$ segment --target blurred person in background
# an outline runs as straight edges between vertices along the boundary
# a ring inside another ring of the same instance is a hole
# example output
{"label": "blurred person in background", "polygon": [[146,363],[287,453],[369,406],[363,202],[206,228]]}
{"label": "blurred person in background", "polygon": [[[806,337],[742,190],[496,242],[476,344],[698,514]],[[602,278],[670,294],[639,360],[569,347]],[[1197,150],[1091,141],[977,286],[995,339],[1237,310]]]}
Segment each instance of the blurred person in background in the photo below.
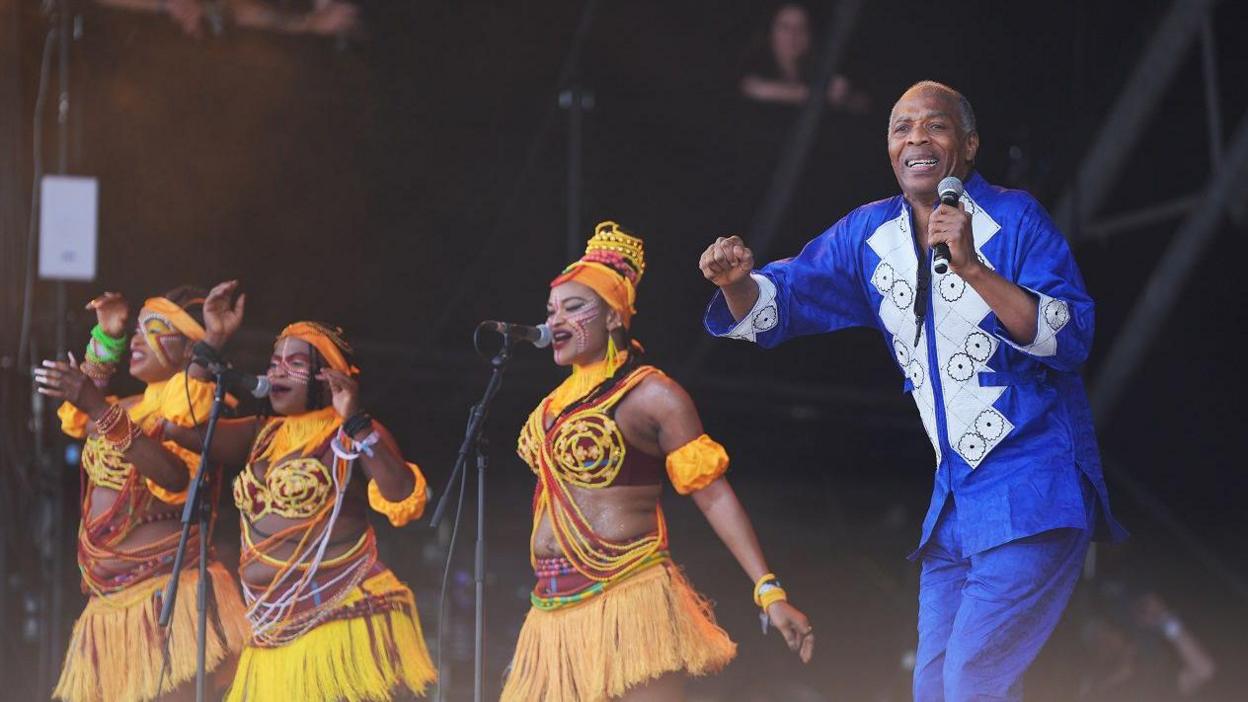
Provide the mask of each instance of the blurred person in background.
{"label": "blurred person in background", "polygon": [[1083,659],[1087,668],[1079,680],[1078,699],[1099,702],[1169,702],[1201,699],[1201,693],[1216,674],[1215,662],[1205,646],[1156,592],[1147,590],[1133,592],[1117,580],[1101,584],[1094,613],[1081,626],[1081,639],[1086,651]]}
{"label": "blurred person in background", "polygon": [[[777,8],[772,16],[765,47],[756,48],[749,57],[738,88],[744,97],[755,101],[791,105],[803,105],[809,97],[809,85],[814,77],[814,63],[811,48],[812,23],[807,8],[799,3],[784,3]],[[841,74],[835,74],[829,83],[825,97],[829,105],[836,109],[856,113],[866,112],[870,106],[870,97],[852,87],[849,79]]]}
{"label": "blurred person in background", "polygon": [[221,0],[217,3],[210,0],[96,0],[97,4],[121,9],[145,11],[166,14],[185,34],[199,38],[207,31],[218,34],[228,22],[240,27],[294,34],[309,34],[329,36],[357,35],[361,29],[359,4],[343,0]]}

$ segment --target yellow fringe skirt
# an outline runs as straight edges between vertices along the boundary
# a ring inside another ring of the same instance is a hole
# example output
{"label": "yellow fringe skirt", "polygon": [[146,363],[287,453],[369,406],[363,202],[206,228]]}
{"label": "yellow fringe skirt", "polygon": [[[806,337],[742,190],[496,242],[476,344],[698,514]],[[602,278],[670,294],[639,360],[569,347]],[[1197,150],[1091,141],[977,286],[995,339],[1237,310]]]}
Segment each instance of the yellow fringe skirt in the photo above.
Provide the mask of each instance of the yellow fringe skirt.
{"label": "yellow fringe skirt", "polygon": [[[62,672],[52,697],[70,702],[145,702],[172,691],[195,678],[197,655],[197,606],[198,568],[189,568],[182,571],[171,627],[172,639],[169,643],[170,665],[162,680],[164,634],[158,625],[161,596],[170,576],[156,577],[112,595],[90,597],[83,613],[75,623]],[[220,564],[213,562],[207,567],[211,583],[209,610],[206,658],[208,671],[212,671],[242,648],[247,629],[243,604],[232,577]]]}
{"label": "yellow fringe skirt", "polygon": [[408,693],[421,696],[437,676],[426,647],[412,592],[388,570],[367,579],[343,601],[341,607],[349,607],[368,598],[383,595],[401,600],[404,606],[380,613],[331,620],[316,626],[289,644],[278,647],[245,646],[235,679],[226,697],[226,702],[384,702]]}
{"label": "yellow fringe skirt", "polygon": [[522,628],[501,702],[599,702],[621,696],[631,688],[678,670],[694,677],[718,672],[734,658],[737,647],[716,623],[710,604],[694,590],[675,565],[665,560],[636,574],[584,602],[550,611],[531,609]]}

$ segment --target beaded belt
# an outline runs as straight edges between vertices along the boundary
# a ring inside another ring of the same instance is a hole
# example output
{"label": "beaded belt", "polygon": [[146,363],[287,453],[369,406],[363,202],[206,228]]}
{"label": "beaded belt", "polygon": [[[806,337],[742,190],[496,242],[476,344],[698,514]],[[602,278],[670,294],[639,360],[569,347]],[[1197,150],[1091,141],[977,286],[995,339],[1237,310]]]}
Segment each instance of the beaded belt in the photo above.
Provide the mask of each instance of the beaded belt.
{"label": "beaded belt", "polygon": [[[180,519],[179,512],[153,513],[123,521],[110,520],[93,528],[84,523],[79,529],[78,563],[83,580],[83,593],[106,595],[122,591],[150,578],[169,575],[172,571],[177,533],[172,534],[168,549],[156,544],[139,547],[133,552],[119,551],[107,545],[109,538],[127,533],[142,525]],[[129,566],[121,572],[100,569],[99,562],[108,559],[125,561]],[[192,567],[198,564],[198,548],[188,548],[187,560],[183,567]],[[198,545],[198,528],[192,532],[188,547]]]}
{"label": "beaded belt", "polygon": [[322,624],[326,622],[368,617],[397,610],[410,611],[410,605],[406,593],[401,591],[366,596],[364,599],[338,608],[321,620]]}
{"label": "beaded belt", "polygon": [[639,572],[669,559],[668,551],[659,551],[638,562],[636,566],[607,581],[594,581],[577,571],[569,560],[563,557],[540,557],[536,559],[535,572],[537,583],[530,597],[531,603],[535,608],[548,611],[580,603],[602,593]]}

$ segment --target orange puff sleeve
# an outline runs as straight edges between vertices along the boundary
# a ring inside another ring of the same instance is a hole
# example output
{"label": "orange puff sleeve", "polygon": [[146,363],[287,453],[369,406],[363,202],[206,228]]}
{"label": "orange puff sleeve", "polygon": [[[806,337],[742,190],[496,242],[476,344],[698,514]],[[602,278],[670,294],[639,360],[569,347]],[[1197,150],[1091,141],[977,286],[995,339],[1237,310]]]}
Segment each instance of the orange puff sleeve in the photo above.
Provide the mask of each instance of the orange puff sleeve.
{"label": "orange puff sleeve", "polygon": [[729,458],[723,446],[713,440],[705,433],[667,455],[666,468],[670,479],[677,492],[683,495],[687,495],[704,488],[726,473],[729,465]]}

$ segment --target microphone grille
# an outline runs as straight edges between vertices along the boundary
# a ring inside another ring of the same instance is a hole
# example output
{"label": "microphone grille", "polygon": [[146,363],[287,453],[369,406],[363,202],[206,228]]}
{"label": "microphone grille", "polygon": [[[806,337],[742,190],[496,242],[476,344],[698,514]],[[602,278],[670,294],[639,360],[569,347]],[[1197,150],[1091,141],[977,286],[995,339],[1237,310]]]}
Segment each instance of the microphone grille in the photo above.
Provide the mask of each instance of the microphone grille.
{"label": "microphone grille", "polygon": [[533,342],[535,347],[542,348],[549,346],[553,338],[552,332],[547,324],[543,323],[536,326],[539,333],[539,336],[537,340]]}
{"label": "microphone grille", "polygon": [[948,176],[940,181],[938,185],[938,195],[943,198],[947,193],[959,197],[964,193],[964,187],[962,181],[958,178],[954,176]]}
{"label": "microphone grille", "polygon": [[257,377],[256,387],[252,391],[253,396],[258,399],[266,398],[270,392],[271,386],[269,379],[265,376],[262,375]]}

